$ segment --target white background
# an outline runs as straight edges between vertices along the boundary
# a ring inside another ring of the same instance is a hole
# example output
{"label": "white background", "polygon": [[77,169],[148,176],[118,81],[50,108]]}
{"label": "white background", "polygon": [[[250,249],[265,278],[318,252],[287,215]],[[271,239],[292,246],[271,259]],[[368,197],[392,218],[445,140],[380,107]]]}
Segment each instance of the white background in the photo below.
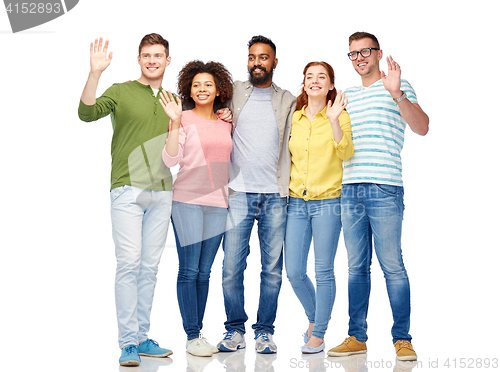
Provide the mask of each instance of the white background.
{"label": "white background", "polygon": [[[444,361],[463,358],[500,358],[498,335],[499,238],[498,155],[499,117],[498,113],[499,53],[497,5],[491,1],[282,1],[120,1],[82,0],[73,10],[52,22],[13,35],[5,12],[0,11],[1,80],[1,235],[1,369],[7,371],[118,371],[117,331],[114,301],[115,262],[109,213],[110,144],[112,132],[109,117],[90,124],[79,121],[77,114],[78,101],[89,71],[89,44],[99,35],[109,39],[114,59],[100,80],[98,95],[113,83],[138,79],[137,46],[144,35],[155,31],[169,40],[172,62],[166,71],[163,87],[175,90],[176,76],[183,65],[192,59],[213,60],[224,63],[238,80],[246,80],[247,41],[254,35],[263,34],[276,42],[278,62],[274,82],[297,95],[304,65],[311,60],[325,60],[335,68],[337,90],[361,83],[346,55],[349,35],[358,30],[376,34],[386,55],[391,54],[415,89],[421,106],[430,117],[430,132],[423,138],[407,130],[403,155],[406,208],[403,235],[403,253],[412,288],[412,337],[421,363],[415,370],[445,369]],[[176,298],[177,257],[171,228],[158,276],[150,336],[174,351],[173,362],[158,371],[182,371],[186,370],[185,339]],[[395,359],[390,332],[392,319],[383,276],[374,257],[369,322],[368,360],[372,362],[370,370],[389,370]],[[301,335],[307,327],[307,318],[284,275],[274,338],[280,351],[272,364],[276,371],[289,370],[301,360]],[[326,337],[327,350],[341,342],[347,335],[347,264],[342,235],[336,259],[337,297]],[[260,268],[257,238],[254,233],[246,276],[247,344],[245,355],[246,371],[253,371],[256,358],[250,325],[255,322]],[[211,288],[203,333],[214,345],[223,337],[225,317],[221,286],[222,250],[212,268]],[[223,363],[214,358],[205,371],[224,371]],[[345,370],[331,365],[328,370]]]}

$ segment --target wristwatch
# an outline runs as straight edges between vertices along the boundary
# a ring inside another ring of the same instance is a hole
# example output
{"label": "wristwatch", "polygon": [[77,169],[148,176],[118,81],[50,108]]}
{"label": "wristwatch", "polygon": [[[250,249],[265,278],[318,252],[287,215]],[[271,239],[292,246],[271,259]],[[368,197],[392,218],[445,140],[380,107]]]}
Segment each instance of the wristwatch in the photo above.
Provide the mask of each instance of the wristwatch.
{"label": "wristwatch", "polygon": [[397,98],[398,99],[393,98],[393,101],[396,103],[398,103],[402,101],[407,98],[407,96],[406,92],[403,91],[403,93],[401,97]]}

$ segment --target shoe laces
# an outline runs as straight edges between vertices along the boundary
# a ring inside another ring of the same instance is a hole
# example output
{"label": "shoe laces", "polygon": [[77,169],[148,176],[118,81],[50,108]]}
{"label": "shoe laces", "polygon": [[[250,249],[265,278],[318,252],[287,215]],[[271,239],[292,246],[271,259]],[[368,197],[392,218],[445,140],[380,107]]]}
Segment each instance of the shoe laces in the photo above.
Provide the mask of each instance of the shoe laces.
{"label": "shoe laces", "polygon": [[270,342],[269,338],[267,333],[261,332],[262,333],[258,333],[255,337],[255,339],[258,339],[259,337],[263,339],[263,341],[268,342]]}
{"label": "shoe laces", "polygon": [[128,346],[123,349],[125,353],[130,354],[134,354],[138,351],[135,350],[137,350],[137,346],[135,345],[130,345]]}
{"label": "shoe laces", "polygon": [[406,348],[412,350],[412,346],[410,342],[406,340],[400,340],[399,343],[399,349]]}
{"label": "shoe laces", "polygon": [[226,332],[224,337],[223,340],[231,340],[234,336],[236,332],[235,330],[231,330],[227,332]]}
{"label": "shoe laces", "polygon": [[207,340],[202,334],[201,332],[198,337],[199,339],[199,343],[202,344],[208,344]]}
{"label": "shoe laces", "polygon": [[147,339],[144,343],[146,345],[152,344],[152,345],[157,347],[159,346],[158,342],[155,341],[151,339]]}

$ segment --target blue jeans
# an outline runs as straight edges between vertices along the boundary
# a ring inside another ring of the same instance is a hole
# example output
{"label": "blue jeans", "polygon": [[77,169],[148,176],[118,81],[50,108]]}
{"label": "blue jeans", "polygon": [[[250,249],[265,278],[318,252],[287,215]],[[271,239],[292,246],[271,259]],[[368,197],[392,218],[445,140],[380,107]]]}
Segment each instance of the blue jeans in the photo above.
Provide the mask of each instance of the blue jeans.
{"label": "blue jeans", "polygon": [[189,340],[198,338],[203,325],[203,320],[209,289],[209,280],[212,265],[221,242],[226,223],[227,209],[223,208],[178,202],[174,201],[172,208],[172,219],[179,261],[179,268],[177,282],[177,296],[184,329]]}
{"label": "blue jeans", "polygon": [[274,323],[276,316],[278,296],[281,288],[283,259],[283,244],[285,235],[286,221],[287,198],[275,193],[268,194],[239,192],[229,196],[229,210],[223,244],[224,253],[223,272],[223,287],[224,301],[227,318],[225,324],[226,330],[235,330],[245,335],[245,322],[249,319],[244,309],[244,286],[243,282],[247,256],[250,252],[249,240],[255,219],[257,220],[261,257],[261,276],[259,305],[257,315],[257,321],[252,327],[256,333],[261,332],[274,333]]}
{"label": "blue jeans", "polygon": [[128,345],[136,345],[146,340],[150,325],[150,317],[159,262],[165,245],[171,211],[172,191],[159,191],[145,190],[130,186],[122,186],[112,189],[110,193],[112,228],[117,263],[115,283],[115,294],[116,308],[119,332],[119,347],[123,348]]}
{"label": "blue jeans", "polygon": [[370,269],[372,257],[372,239],[377,257],[384,274],[394,321],[392,329],[393,344],[398,340],[412,341],[409,334],[410,322],[410,289],[408,277],[403,263],[401,247],[401,239],[404,205],[403,200],[404,192],[403,187],[380,184],[362,183],[343,185],[341,200],[344,235],[348,255],[349,275],[348,287],[349,299],[349,336],[355,336],[358,341],[365,342],[367,338],[367,315],[371,285],[370,276]]}
{"label": "blue jeans", "polygon": [[[340,198],[304,201],[303,199],[291,197],[289,201],[285,245],[285,264],[287,275],[293,289],[304,309],[310,323],[314,323],[313,336],[320,338],[324,337],[330,318],[336,294],[336,289],[334,273],[334,261],[341,229],[341,221]],[[314,243],[316,289],[307,274],[307,260],[312,239]]]}

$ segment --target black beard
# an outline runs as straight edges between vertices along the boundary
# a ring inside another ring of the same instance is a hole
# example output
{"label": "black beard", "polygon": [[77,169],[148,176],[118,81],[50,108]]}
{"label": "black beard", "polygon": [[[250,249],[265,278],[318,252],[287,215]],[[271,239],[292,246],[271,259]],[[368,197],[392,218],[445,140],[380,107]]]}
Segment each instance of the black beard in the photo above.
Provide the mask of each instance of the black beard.
{"label": "black beard", "polygon": [[[269,72],[264,68],[266,67],[256,67],[254,66],[253,68],[249,70],[249,81],[253,84],[251,85],[258,86],[265,85],[271,81],[272,81],[273,73],[274,69],[273,69]],[[258,68],[261,69],[264,73],[265,74],[260,77],[256,77],[253,75],[253,71]]]}

